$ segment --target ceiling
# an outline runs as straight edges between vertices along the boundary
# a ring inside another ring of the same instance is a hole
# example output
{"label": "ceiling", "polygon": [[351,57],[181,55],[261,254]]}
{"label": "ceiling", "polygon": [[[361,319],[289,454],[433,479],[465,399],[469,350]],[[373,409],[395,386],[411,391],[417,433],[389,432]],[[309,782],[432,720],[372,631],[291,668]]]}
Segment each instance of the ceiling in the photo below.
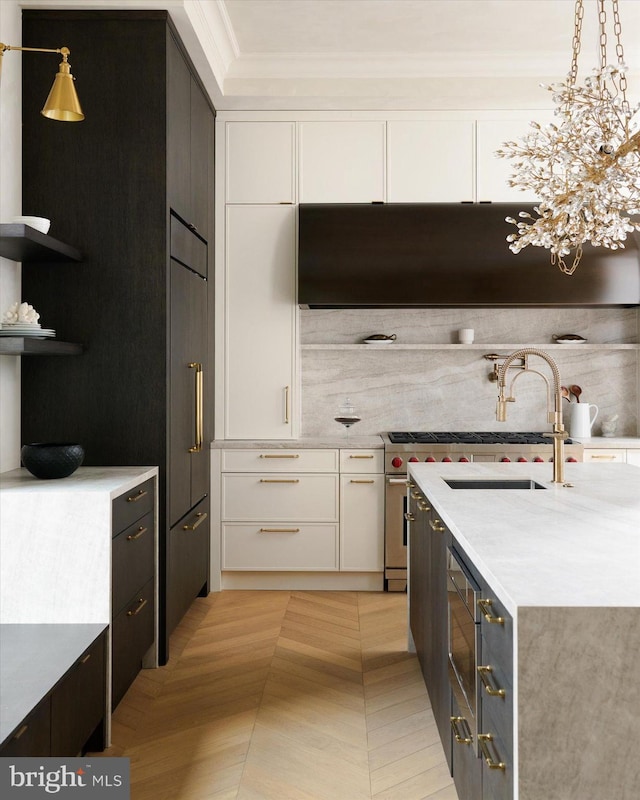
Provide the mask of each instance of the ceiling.
{"label": "ceiling", "polygon": [[[289,107],[408,108],[460,108],[477,106],[480,96],[485,104],[511,107],[550,106],[550,96],[538,83],[562,80],[569,69],[574,20],[574,0],[209,0],[201,0],[202,7],[215,5],[225,29],[230,55],[222,84],[225,105],[235,107],[265,105]],[[640,80],[640,0],[619,0],[625,57]],[[597,0],[584,0],[585,10],[580,65],[585,75],[597,64]],[[609,60],[615,56],[611,0],[605,6],[610,24]]]}
{"label": "ceiling", "polygon": [[[18,0],[22,7],[89,8],[168,8],[217,109],[296,109],[411,110],[552,108],[551,95],[538,84],[564,80],[570,66],[575,0]],[[640,99],[640,0],[619,0],[623,47],[629,68],[629,93],[632,103]],[[585,76],[597,63],[597,1],[585,0],[580,75]],[[615,56],[612,27],[612,0],[604,0],[608,21],[610,62]]]}

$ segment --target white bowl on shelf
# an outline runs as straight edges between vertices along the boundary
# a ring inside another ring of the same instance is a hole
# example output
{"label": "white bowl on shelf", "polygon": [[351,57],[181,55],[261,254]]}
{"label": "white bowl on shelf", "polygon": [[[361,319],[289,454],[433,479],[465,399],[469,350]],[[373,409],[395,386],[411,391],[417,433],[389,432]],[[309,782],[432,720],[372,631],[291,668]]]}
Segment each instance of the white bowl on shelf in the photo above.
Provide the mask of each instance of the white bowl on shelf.
{"label": "white bowl on shelf", "polygon": [[51,223],[50,219],[34,216],[16,216],[12,218],[12,223],[24,224],[34,228],[44,234],[48,233]]}

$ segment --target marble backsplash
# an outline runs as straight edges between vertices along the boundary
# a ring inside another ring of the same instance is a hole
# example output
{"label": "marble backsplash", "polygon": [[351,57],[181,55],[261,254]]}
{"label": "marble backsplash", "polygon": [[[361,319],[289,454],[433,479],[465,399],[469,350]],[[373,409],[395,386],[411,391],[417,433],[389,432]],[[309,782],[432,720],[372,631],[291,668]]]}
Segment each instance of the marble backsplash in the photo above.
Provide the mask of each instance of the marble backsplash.
{"label": "marble backsplash", "polygon": [[[496,384],[488,379],[493,363],[483,358],[484,353],[511,353],[516,346],[545,346],[553,342],[552,334],[577,333],[589,340],[578,348],[563,349],[560,345],[546,351],[557,361],[563,385],[578,384],[583,390],[581,401],[597,404],[600,412],[592,433],[600,435],[600,419],[618,414],[616,435],[638,435],[639,350],[595,350],[589,344],[638,343],[638,310],[634,308],[573,308],[547,309],[497,308],[463,309],[433,309],[300,310],[300,344],[356,344],[372,333],[397,334],[397,343],[376,349],[301,349],[302,436],[335,436],[338,425],[332,418],[345,397],[350,398],[363,419],[353,431],[363,435],[393,430],[550,430],[546,417],[546,387],[540,375],[512,372],[518,376],[514,389],[516,402],[507,406],[507,423],[495,422]],[[440,350],[401,350],[399,344],[455,344],[459,328],[474,328],[476,344],[487,343],[487,349],[469,349],[464,346]],[[531,357],[529,366],[549,376],[548,366],[539,358]]]}

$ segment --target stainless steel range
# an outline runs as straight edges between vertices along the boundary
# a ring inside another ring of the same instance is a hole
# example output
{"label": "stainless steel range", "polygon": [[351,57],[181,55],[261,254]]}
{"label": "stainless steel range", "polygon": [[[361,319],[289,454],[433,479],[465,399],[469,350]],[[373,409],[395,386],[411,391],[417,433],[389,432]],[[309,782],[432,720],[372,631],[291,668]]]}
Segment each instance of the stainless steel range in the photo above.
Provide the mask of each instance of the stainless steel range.
{"label": "stainless steel range", "polygon": [[[385,584],[388,591],[402,591],[406,590],[407,540],[407,522],[405,516],[407,512],[406,490],[407,464],[419,462],[544,462],[552,460],[553,448],[551,439],[539,432],[391,432],[382,435],[385,447],[386,497],[385,552]],[[569,462],[581,462],[583,458],[583,446],[567,438],[565,442],[565,459]]]}

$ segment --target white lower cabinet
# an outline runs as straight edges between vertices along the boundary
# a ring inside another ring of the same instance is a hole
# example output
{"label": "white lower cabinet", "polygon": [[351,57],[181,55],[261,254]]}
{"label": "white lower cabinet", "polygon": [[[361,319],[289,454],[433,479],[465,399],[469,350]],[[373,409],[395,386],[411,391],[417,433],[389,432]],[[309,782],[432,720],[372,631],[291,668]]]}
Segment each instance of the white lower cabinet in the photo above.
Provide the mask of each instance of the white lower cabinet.
{"label": "white lower cabinet", "polygon": [[585,448],[583,456],[584,462],[608,463],[615,462],[624,463],[626,460],[626,451],[622,448]]}
{"label": "white lower cabinet", "polygon": [[384,545],[384,483],[382,450],[268,449],[227,449],[221,453],[221,565],[222,571],[269,572],[345,572],[382,573]]}
{"label": "white lower cabinet", "polygon": [[360,473],[340,475],[340,569],[346,571],[380,571],[384,569],[384,475]]}
{"label": "white lower cabinet", "polygon": [[626,449],[626,463],[638,466],[640,466],[640,449]]}

